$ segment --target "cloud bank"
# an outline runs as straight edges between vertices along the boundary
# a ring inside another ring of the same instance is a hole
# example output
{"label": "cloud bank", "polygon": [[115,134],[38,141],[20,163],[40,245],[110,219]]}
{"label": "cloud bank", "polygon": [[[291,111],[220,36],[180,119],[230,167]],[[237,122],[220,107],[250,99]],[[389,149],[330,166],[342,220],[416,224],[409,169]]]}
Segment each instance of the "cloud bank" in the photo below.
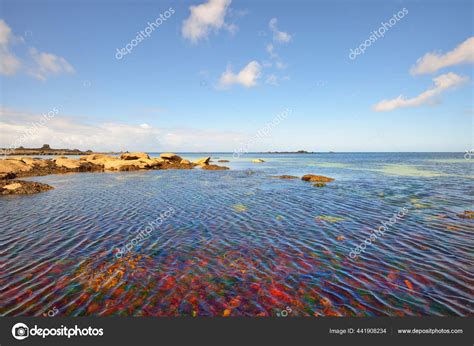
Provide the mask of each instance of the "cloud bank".
{"label": "cloud bank", "polygon": [[116,151],[120,150],[157,152],[164,151],[217,151],[222,150],[233,151],[238,143],[243,142],[248,136],[238,132],[190,128],[158,128],[149,124],[127,124],[115,122],[86,123],[83,118],[64,115],[59,107],[55,116],[41,126],[35,126],[44,115],[0,107],[0,148],[7,148],[18,142],[18,138],[24,138],[20,145],[27,147],[40,147],[47,142],[54,148],[63,148],[104,151]]}

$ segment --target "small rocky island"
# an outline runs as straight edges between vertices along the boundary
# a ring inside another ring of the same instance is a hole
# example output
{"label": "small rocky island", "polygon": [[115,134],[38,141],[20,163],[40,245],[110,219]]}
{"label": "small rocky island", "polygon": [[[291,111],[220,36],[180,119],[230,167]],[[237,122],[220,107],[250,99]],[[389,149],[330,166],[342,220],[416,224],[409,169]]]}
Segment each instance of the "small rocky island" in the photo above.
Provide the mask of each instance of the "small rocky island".
{"label": "small rocky island", "polygon": [[95,153],[90,150],[84,151],[77,149],[55,149],[51,148],[49,144],[45,144],[40,148],[28,148],[20,147],[12,149],[13,148],[0,148],[0,154],[5,155],[11,156],[28,155],[33,155],[37,156],[42,155],[85,155]]}

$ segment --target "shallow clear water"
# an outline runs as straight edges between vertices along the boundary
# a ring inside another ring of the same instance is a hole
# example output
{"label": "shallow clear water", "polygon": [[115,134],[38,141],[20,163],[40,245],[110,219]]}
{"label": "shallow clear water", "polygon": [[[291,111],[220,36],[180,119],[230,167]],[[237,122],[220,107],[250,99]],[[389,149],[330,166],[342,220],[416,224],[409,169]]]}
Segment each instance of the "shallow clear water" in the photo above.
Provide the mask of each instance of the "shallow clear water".
{"label": "shallow clear water", "polygon": [[[219,164],[229,166],[229,171],[180,170],[73,174],[29,178],[55,186],[54,190],[32,196],[9,196],[0,198],[0,315],[42,315],[55,310],[60,315],[119,315],[262,316],[284,314],[326,316],[471,315],[472,310],[474,275],[474,220],[457,216],[467,210],[474,210],[474,160],[465,160],[462,153],[393,153],[280,155],[248,154],[235,161],[230,154],[215,153],[213,157],[233,161]],[[350,257],[350,252],[403,207],[409,211],[355,259]],[[275,179],[273,175],[301,175],[310,173],[325,175],[337,179],[323,188],[302,181]],[[130,243],[150,222],[156,221],[161,213],[163,222],[152,229],[150,235],[134,242],[129,251],[117,259],[116,251]],[[250,162],[256,156],[267,161],[261,164]],[[181,154],[192,160],[205,155]],[[162,215],[171,207],[175,210],[167,218]]]}

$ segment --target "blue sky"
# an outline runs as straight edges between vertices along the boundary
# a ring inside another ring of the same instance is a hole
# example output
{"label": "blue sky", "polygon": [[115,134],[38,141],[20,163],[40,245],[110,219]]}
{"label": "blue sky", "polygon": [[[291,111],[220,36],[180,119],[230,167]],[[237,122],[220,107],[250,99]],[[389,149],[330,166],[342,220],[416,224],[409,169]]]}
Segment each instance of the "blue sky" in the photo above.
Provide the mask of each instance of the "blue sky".
{"label": "blue sky", "polygon": [[[292,113],[257,141],[252,141],[251,151],[269,150],[360,151],[464,151],[473,148],[473,97],[472,86],[473,36],[472,1],[329,1],[255,1],[205,0],[186,2],[144,1],[40,1],[6,0],[1,10],[0,51],[2,55],[0,107],[0,146],[7,147],[19,142],[25,147],[49,143],[53,146],[100,150],[195,151],[233,151],[251,140],[257,133],[286,109]],[[117,49],[123,48],[153,21],[172,7],[173,13],[120,60],[116,58]],[[404,8],[407,13],[354,59],[349,59],[349,53],[370,37],[371,33]],[[27,136],[20,136],[54,106],[59,113]]]}

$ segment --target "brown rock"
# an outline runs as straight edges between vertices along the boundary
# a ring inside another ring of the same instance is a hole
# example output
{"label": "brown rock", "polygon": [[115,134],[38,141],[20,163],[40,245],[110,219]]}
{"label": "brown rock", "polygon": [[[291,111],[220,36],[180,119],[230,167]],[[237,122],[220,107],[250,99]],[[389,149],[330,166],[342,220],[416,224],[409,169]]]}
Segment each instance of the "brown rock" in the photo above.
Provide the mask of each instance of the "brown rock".
{"label": "brown rock", "polygon": [[150,159],[149,155],[145,153],[141,152],[134,152],[132,153],[125,153],[121,154],[120,159],[123,160],[129,160],[146,159]]}
{"label": "brown rock", "polygon": [[266,162],[262,159],[255,159],[251,161],[254,163],[261,163]]}
{"label": "brown rock", "polygon": [[190,164],[192,163],[188,160],[183,159],[183,161],[182,159],[180,163],[183,164]]}
{"label": "brown rock", "polygon": [[54,189],[50,185],[35,182],[16,180],[12,181],[4,182],[0,182],[0,195],[9,195],[16,194],[14,195],[25,194],[30,194],[37,193]]}
{"label": "brown rock", "polygon": [[273,176],[273,178],[286,179],[298,179],[298,177],[289,175],[282,175],[280,176]]}
{"label": "brown rock", "polygon": [[28,171],[32,169],[32,165],[29,165],[19,159],[4,159],[0,160],[0,173],[15,173],[24,172]]}
{"label": "brown rock", "polygon": [[161,155],[160,153],[160,158],[164,159],[168,161],[174,161],[178,162],[182,161],[182,158],[180,156],[173,153],[162,153]]}
{"label": "brown rock", "polygon": [[326,183],[316,183],[312,185],[315,187],[322,187],[326,186]]}
{"label": "brown rock", "polygon": [[200,159],[199,159],[195,161],[194,160],[194,164],[199,165],[208,165],[211,158],[209,157],[205,157]]}
{"label": "brown rock", "polygon": [[104,170],[113,171],[124,171],[137,170],[139,167],[134,164],[135,162],[136,164],[137,160],[110,160],[112,161],[108,161],[104,162]]}
{"label": "brown rock", "polygon": [[327,177],[318,175],[308,174],[306,175],[305,175],[301,178],[303,181],[316,182],[330,182],[335,180],[332,178]]}
{"label": "brown rock", "polygon": [[474,219],[474,211],[470,211],[466,210],[467,211],[463,211],[465,212],[461,214],[457,214],[458,217],[468,219]]}
{"label": "brown rock", "polygon": [[57,166],[60,167],[71,169],[79,169],[84,163],[83,161],[79,160],[70,159],[65,157],[60,157],[54,160]]}
{"label": "brown rock", "polygon": [[228,170],[229,168],[224,166],[212,165],[203,165],[201,168],[204,170]]}

